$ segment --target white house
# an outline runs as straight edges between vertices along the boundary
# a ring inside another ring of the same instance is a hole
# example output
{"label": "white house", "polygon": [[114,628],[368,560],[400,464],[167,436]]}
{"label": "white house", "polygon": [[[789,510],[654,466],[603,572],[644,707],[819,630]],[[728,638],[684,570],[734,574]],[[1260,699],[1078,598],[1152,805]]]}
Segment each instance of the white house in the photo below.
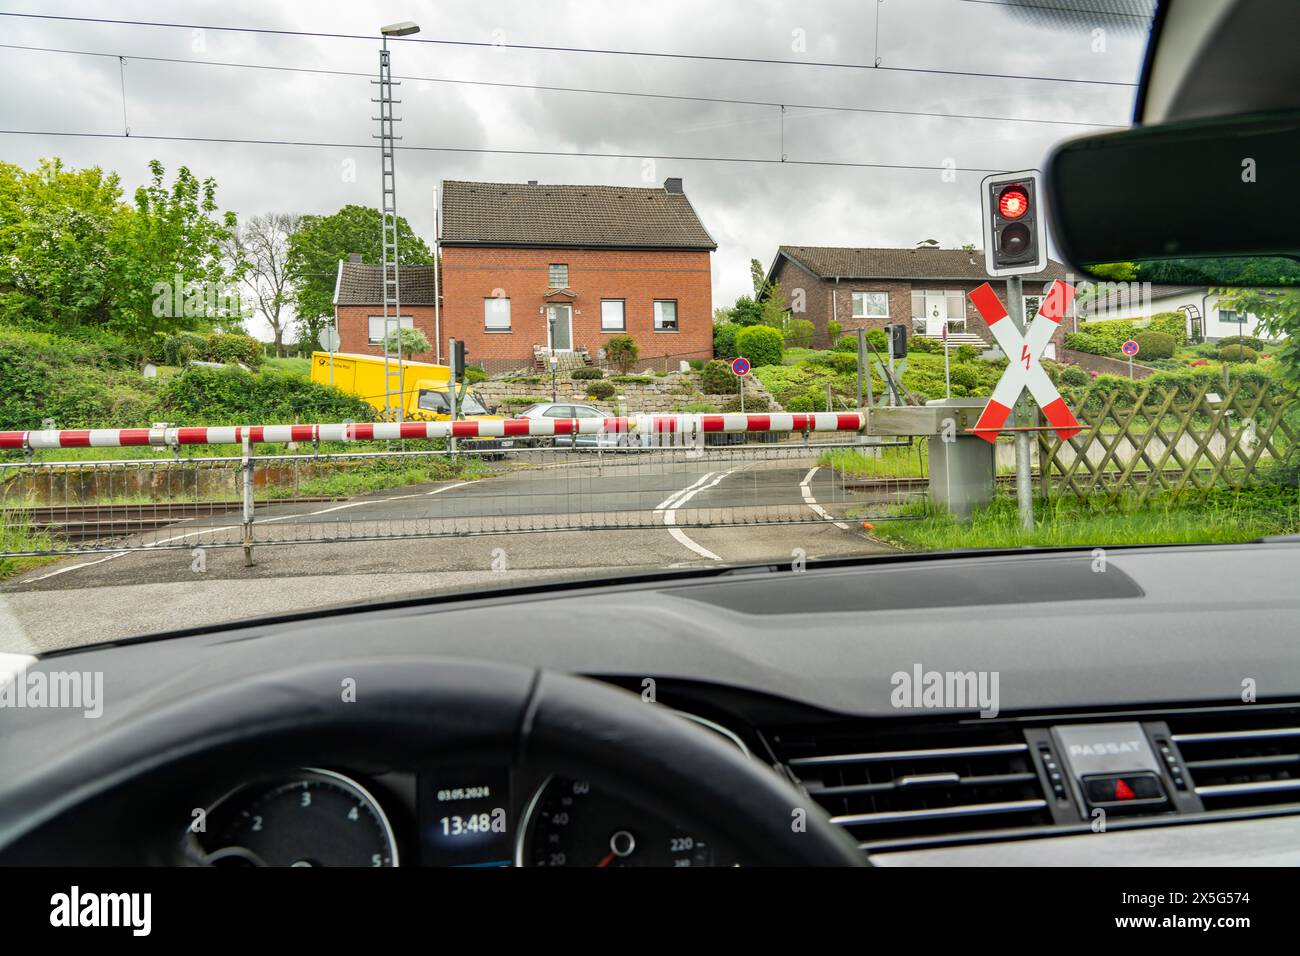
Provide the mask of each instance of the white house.
{"label": "white house", "polygon": [[1212,342],[1227,337],[1241,335],[1265,337],[1256,316],[1220,306],[1220,295],[1205,287],[1173,286],[1134,282],[1092,283],[1096,291],[1090,296],[1081,296],[1081,312],[1086,321],[1110,319],[1142,318],[1165,312],[1181,312],[1185,315],[1189,340],[1199,331],[1205,340]]}

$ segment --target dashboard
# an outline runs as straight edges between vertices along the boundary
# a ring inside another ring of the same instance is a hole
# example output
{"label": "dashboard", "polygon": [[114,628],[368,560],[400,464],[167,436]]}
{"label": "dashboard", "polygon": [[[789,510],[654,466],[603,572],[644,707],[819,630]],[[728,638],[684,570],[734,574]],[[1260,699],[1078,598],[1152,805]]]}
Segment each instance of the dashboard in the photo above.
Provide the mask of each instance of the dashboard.
{"label": "dashboard", "polygon": [[[673,742],[566,717],[553,722],[552,740],[582,747],[599,780],[546,750],[523,747],[517,729],[541,718],[528,709],[503,715],[490,733],[472,718],[484,687],[471,660],[547,669],[512,672],[511,700],[523,701],[544,673],[576,675],[636,705],[693,726],[761,780],[777,780],[875,865],[1300,863],[1300,658],[1293,639],[1300,616],[1300,545],[1281,542],[1240,547],[1111,549],[1105,574],[1092,573],[1090,552],[965,556],[822,566],[801,574],[765,569],[498,593],[488,598],[437,598],[65,652],[30,662],[29,669],[103,670],[107,705],[102,717],[11,709],[0,715],[0,863],[76,862],[224,866],[731,866],[752,864],[744,832],[717,832],[750,795],[714,779],[673,778],[674,813],[649,792],[656,777],[675,774]],[[440,681],[454,698],[390,731],[329,714],[279,676],[305,661],[353,674],[358,633],[365,633],[366,665],[408,675],[407,700]],[[209,694],[217,687],[238,688],[169,739],[132,779],[115,779],[110,741],[127,741],[130,721]],[[897,694],[900,673],[997,674],[996,707],[942,706]],[[267,700],[312,714],[320,730],[309,750],[243,730]],[[618,760],[621,747],[639,742],[653,766]],[[93,800],[78,782],[98,777]]]}

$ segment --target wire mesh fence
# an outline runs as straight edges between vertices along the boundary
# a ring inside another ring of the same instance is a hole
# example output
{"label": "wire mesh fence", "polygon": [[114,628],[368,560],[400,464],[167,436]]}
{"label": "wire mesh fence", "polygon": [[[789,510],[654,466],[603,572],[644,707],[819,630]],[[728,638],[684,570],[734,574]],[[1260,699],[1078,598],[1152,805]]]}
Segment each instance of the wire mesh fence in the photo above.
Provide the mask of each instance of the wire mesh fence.
{"label": "wire mesh fence", "polygon": [[485,450],[467,439],[454,448],[375,443],[365,450],[112,460],[0,462],[0,556],[206,547],[254,547],[259,545],[562,531],[846,522],[890,517],[897,505],[926,496],[925,440],[868,439],[857,435],[701,434],[679,443],[671,436],[555,436]]}

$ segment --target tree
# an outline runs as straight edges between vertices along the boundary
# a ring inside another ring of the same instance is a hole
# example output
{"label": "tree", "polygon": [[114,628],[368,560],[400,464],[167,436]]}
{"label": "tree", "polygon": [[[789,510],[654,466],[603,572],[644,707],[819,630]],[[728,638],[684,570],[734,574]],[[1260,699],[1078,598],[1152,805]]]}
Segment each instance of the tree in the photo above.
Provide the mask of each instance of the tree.
{"label": "tree", "polygon": [[292,304],[293,293],[288,272],[289,238],[299,227],[302,216],[295,214],[274,213],[252,217],[232,232],[224,244],[225,254],[260,313],[271,326],[276,357],[283,356],[283,339],[287,324],[286,309]]}
{"label": "tree", "polygon": [[760,306],[760,323],[783,331],[790,315],[782,299],[781,287],[779,282],[773,282],[766,288],[764,297]]}
{"label": "tree", "polygon": [[178,168],[171,187],[164,184],[165,168],[155,159],[148,164],[152,174],[150,184],[137,189],[123,229],[114,232],[111,252],[122,274],[111,325],[115,331],[136,338],[183,329],[212,329],[241,332],[243,315],[232,285],[239,280],[238,269],[229,272],[223,248],[237,225],[233,211],[218,215],[215,180],[210,177],[200,181],[185,165]]}
{"label": "tree", "polygon": [[420,329],[404,327],[399,329],[394,329],[386,338],[391,352],[397,353],[400,345],[400,352],[403,358],[410,358],[430,351],[432,347],[426,335]]}
{"label": "tree", "polygon": [[113,314],[117,277],[110,249],[112,235],[121,228],[128,212],[117,175],[96,167],[69,171],[58,158],[41,160],[36,170],[28,171],[12,164],[0,163],[0,318],[52,331],[107,325]]}
{"label": "tree", "polygon": [[611,337],[606,343],[606,352],[608,359],[618,367],[621,372],[626,374],[636,362],[639,356],[639,346],[630,335],[623,334]]}
{"label": "tree", "polygon": [[750,269],[755,299],[763,296],[766,285],[766,273],[760,261],[756,258],[751,258]]}
{"label": "tree", "polygon": [[[330,216],[302,215],[298,228],[289,238],[287,268],[294,291],[294,304],[300,341],[313,341],[333,311],[333,295],[339,261],[359,253],[364,263],[379,264],[382,260],[381,212],[376,208],[348,205]],[[424,241],[414,234],[406,220],[398,217],[398,263],[406,265],[426,265],[432,262],[432,255]]]}
{"label": "tree", "polygon": [[729,311],[729,320],[738,325],[746,326],[760,324],[762,320],[762,306],[751,297],[742,295],[738,297],[733,306]]}

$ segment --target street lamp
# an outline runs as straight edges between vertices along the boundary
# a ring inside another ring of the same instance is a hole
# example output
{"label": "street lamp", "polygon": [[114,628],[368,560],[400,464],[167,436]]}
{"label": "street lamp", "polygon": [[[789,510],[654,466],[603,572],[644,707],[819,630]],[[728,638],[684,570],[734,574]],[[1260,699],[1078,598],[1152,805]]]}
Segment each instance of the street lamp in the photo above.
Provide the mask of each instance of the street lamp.
{"label": "street lamp", "polygon": [[406,36],[418,33],[420,29],[418,25],[411,21],[404,21],[381,27],[380,32],[382,36]]}

